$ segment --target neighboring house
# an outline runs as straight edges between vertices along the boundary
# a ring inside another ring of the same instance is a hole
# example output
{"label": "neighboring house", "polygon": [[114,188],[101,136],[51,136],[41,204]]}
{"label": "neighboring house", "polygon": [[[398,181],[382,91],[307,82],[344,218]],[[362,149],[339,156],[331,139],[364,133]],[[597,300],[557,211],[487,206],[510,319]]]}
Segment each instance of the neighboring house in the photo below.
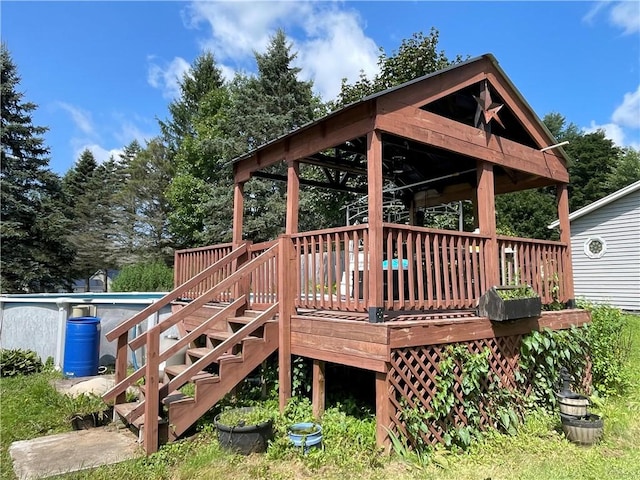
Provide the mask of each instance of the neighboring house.
{"label": "neighboring house", "polygon": [[103,270],[101,269],[94,273],[89,279],[89,288],[87,288],[87,279],[78,279],[74,281],[73,288],[73,292],[76,293],[92,292],[97,293],[106,292],[110,292],[113,279],[118,275],[119,271],[117,270]]}
{"label": "neighboring house", "polygon": [[[614,306],[631,311],[640,311],[640,180],[570,214],[571,242],[575,292],[576,298],[582,298],[596,302],[606,302]],[[557,220],[548,227],[553,229],[560,224]]]}

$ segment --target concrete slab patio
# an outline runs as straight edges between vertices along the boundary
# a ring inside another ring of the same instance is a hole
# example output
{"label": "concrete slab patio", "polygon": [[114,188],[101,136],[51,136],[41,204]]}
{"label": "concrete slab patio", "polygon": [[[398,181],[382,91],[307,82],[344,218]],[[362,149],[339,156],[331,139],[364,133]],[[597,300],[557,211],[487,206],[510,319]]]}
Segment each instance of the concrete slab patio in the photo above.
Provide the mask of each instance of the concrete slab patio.
{"label": "concrete slab patio", "polygon": [[127,429],[110,425],[106,427],[75,431],[28,440],[14,442],[9,449],[16,475],[19,480],[28,480],[45,478],[59,474],[88,469],[98,466],[111,464],[145,455],[137,442],[137,437]]}

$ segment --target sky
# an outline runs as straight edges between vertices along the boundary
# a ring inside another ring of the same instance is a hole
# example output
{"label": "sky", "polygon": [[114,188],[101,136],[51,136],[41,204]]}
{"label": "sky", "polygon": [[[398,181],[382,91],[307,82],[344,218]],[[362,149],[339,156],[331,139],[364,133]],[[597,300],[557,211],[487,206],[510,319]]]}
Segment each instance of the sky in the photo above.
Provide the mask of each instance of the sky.
{"label": "sky", "polygon": [[601,128],[617,145],[640,148],[640,2],[557,2],[355,1],[223,2],[201,1],[84,1],[80,2],[3,0],[0,6],[0,34],[22,78],[18,88],[26,101],[39,105],[33,116],[33,124],[50,128],[43,138],[50,149],[50,168],[61,175],[71,169],[83,150],[89,148],[99,162],[107,159],[135,139],[142,144],[159,134],[158,121],[168,118],[167,105],[179,94],[178,81],[197,57],[207,50],[213,53],[227,80],[236,72],[255,73],[254,51],[262,53],[275,31],[282,27],[293,45],[302,79],[314,81],[314,90],[325,100],[332,100],[339,91],[342,77],[354,82],[362,71],[369,76],[375,75],[380,48],[390,54],[415,32],[428,33],[433,26],[439,31],[439,46],[451,59],[458,54],[473,57],[492,52],[508,76],[541,119],[546,113],[557,112],[586,132]]}

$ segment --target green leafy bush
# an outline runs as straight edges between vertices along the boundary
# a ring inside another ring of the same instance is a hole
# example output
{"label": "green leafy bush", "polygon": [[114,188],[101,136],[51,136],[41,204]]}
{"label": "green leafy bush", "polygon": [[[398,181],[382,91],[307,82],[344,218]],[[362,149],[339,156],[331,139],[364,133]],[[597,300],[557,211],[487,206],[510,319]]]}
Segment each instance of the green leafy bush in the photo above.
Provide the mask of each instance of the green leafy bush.
{"label": "green leafy bush", "polygon": [[18,349],[2,349],[0,352],[0,376],[5,377],[10,377],[20,375],[26,375],[39,372],[42,370],[43,366],[41,359],[34,351]]}
{"label": "green leafy bush", "polygon": [[625,316],[621,310],[610,306],[600,304],[596,305],[586,303],[579,306],[590,311],[592,320],[587,331],[587,340],[592,366],[593,386],[601,395],[621,394],[629,385],[629,379],[625,369],[631,350],[631,332],[626,320]]}
{"label": "green leafy bush", "polygon": [[169,291],[173,289],[173,270],[161,262],[147,262],[124,267],[113,281],[112,290],[118,292],[146,292]]}
{"label": "green leafy bush", "polygon": [[[522,341],[518,369],[515,373],[516,379],[524,390],[531,384],[531,391],[527,399],[527,407],[541,407],[551,411],[556,407],[556,395],[560,379],[560,369],[564,366],[575,379],[582,379],[585,371],[588,348],[587,343],[588,327],[574,327],[570,329],[553,331],[547,328],[541,331],[534,331],[524,337]],[[574,385],[574,389],[579,389],[580,385]]]}

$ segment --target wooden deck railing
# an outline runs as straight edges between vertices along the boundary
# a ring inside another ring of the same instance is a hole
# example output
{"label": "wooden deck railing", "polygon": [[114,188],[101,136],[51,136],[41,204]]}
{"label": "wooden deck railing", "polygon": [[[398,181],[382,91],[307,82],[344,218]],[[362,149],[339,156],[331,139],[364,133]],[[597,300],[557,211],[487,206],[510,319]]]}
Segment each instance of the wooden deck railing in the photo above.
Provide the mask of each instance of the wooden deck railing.
{"label": "wooden deck railing", "polygon": [[[383,224],[383,261],[381,265],[370,265],[368,225],[364,224],[295,234],[291,236],[299,260],[296,273],[296,306],[303,308],[356,311],[367,311],[369,292],[369,273],[374,267],[382,270],[384,305],[385,310],[435,310],[475,308],[480,297],[489,287],[485,274],[488,236],[473,233],[434,229],[395,224]],[[569,300],[565,287],[563,263],[567,247],[564,243],[502,236],[498,236],[498,254],[499,282],[504,285],[529,284],[539,293],[544,303]],[[243,290],[250,293],[250,305],[262,310],[275,303],[278,291],[277,263],[271,259],[252,273]],[[231,244],[176,251],[176,279],[185,280],[191,272],[201,272],[207,265],[231,251]],[[193,285],[183,294],[188,298],[196,298],[213,285],[230,275],[244,259],[239,259],[197,285]],[[248,257],[253,258],[274,245],[276,241],[248,246]],[[229,300],[234,298],[231,290],[220,293],[218,300]]]}
{"label": "wooden deck railing", "polygon": [[[182,285],[205,269],[230,253],[233,249],[233,245],[229,243],[210,246],[181,250],[177,250],[174,255],[174,286]],[[209,276],[200,283],[193,286],[181,293],[181,298],[190,299],[198,298],[203,293],[227,277],[232,273],[233,264],[229,264],[215,273],[215,275]],[[230,298],[230,292],[222,292],[216,300],[219,301],[226,301]]]}
{"label": "wooden deck railing", "polygon": [[368,295],[368,282],[369,276],[368,233],[367,224],[358,226],[342,227],[312,232],[301,233],[292,235],[294,247],[300,259],[297,265],[296,306],[304,308],[331,309],[354,311],[366,311]]}
{"label": "wooden deck railing", "polygon": [[480,296],[487,288],[484,272],[484,260],[487,238],[478,234],[425,228],[392,224],[384,224],[384,249],[383,274],[385,306],[388,310],[407,309],[422,309],[429,310],[474,308]]}
{"label": "wooden deck railing", "polygon": [[566,291],[564,276],[563,260],[567,247],[565,243],[559,242],[500,236],[498,236],[498,247],[500,258],[500,283],[505,285],[522,284],[529,284],[541,297],[543,304],[548,304],[556,300],[562,302],[568,301],[570,293]]}

